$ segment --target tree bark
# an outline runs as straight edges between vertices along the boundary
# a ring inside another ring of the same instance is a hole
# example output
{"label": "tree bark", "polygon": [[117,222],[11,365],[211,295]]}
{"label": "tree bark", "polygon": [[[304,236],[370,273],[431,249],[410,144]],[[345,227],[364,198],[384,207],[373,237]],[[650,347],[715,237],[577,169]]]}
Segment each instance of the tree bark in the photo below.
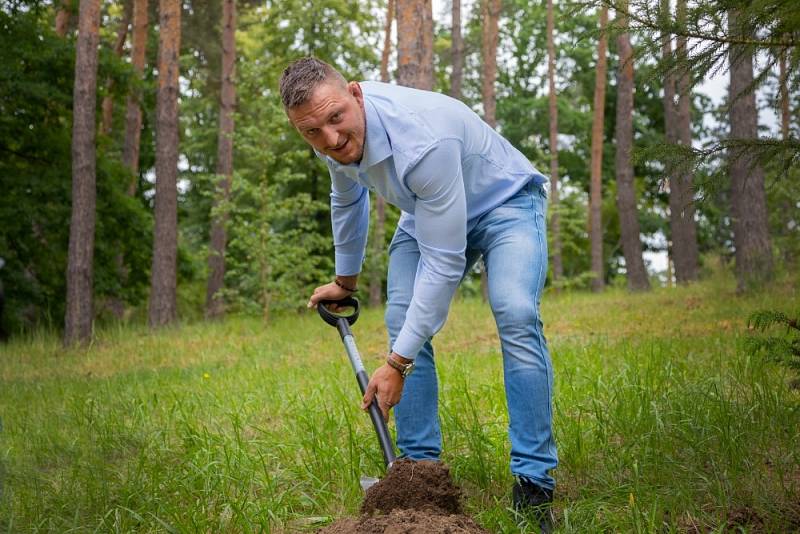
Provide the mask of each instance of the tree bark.
{"label": "tree bark", "polygon": [[181,3],[177,0],[159,0],[159,57],[158,62],[159,84],[157,96],[157,130],[154,246],[151,277],[151,287],[149,307],[149,322],[151,327],[166,325],[174,321],[176,317],[177,251],[177,173],[178,151],[178,92]]}
{"label": "tree bark", "polygon": [[598,44],[598,60],[596,71],[594,98],[594,113],[592,129],[591,154],[591,165],[589,215],[589,231],[591,255],[591,269],[594,274],[591,284],[592,290],[596,292],[602,291],[604,287],[602,228],[601,208],[602,200],[602,165],[603,147],[604,113],[607,65],[607,40],[606,29],[608,17],[608,8],[604,5],[600,12],[600,36]]}
{"label": "tree bark", "polygon": [[389,59],[391,52],[391,30],[394,20],[395,4],[394,0],[388,0],[387,6],[386,19],[384,27],[384,41],[381,59],[380,76],[382,82],[388,83],[390,79],[388,69]]}
{"label": "tree bark", "polygon": [[[485,122],[494,129],[496,125],[496,96],[495,85],[497,74],[497,52],[499,28],[499,18],[501,7],[501,0],[481,0],[482,18],[483,22],[482,31],[482,53],[483,65],[482,88],[482,98]],[[485,262],[481,262],[481,292],[483,301],[487,303],[489,294],[488,279]]]}
{"label": "tree bark", "polygon": [[[670,191],[670,206],[675,277],[678,283],[685,283],[697,280],[699,273],[699,258],[695,217],[693,175],[690,169],[674,173]],[[682,66],[677,82],[678,100],[676,122],[677,131],[675,142],[690,148],[692,143],[691,120],[691,98],[692,88],[688,68]],[[685,36],[677,36],[676,53],[683,66],[687,60],[687,41]],[[678,21],[681,26],[685,25],[686,13],[686,0],[677,0]]]}
{"label": "tree bark", "polygon": [[484,110],[484,119],[492,128],[496,128],[496,96],[495,85],[497,74],[497,56],[499,16],[501,8],[501,0],[481,0],[483,25],[482,30],[482,53],[483,63],[482,90],[482,98]]}
{"label": "tree bark", "polygon": [[79,11],[79,33],[77,38],[73,106],[72,154],[72,207],[68,256],[66,306],[64,344],[68,346],[87,344],[91,338],[93,314],[93,259],[95,230],[96,180],[95,120],[100,11],[100,0],[81,0]]}
{"label": "tree bark", "polygon": [[463,64],[464,60],[463,55],[463,39],[461,33],[461,0],[452,0],[452,18],[451,41],[452,71],[451,79],[450,96],[458,99],[462,99]]}
{"label": "tree bark", "polygon": [[217,173],[221,179],[218,185],[212,211],[210,252],[208,260],[209,272],[206,300],[206,315],[209,319],[224,316],[224,300],[218,293],[224,286],[225,264],[225,255],[227,240],[226,225],[228,218],[227,204],[229,200],[233,176],[233,153],[234,113],[236,96],[235,87],[235,67],[236,53],[235,46],[236,12],[235,0],[223,0],[222,67],[221,94],[217,165]]}
{"label": "tree bark", "polygon": [[431,0],[396,0],[397,33],[398,39],[398,84],[405,86],[428,90],[433,89],[433,25]]}
{"label": "tree bark", "polygon": [[[131,170],[132,176],[128,191],[129,196],[135,195],[139,169],[140,134],[142,122],[140,102],[141,92],[139,88],[135,87],[128,96],[126,114],[125,138],[122,158],[124,165]],[[144,68],[147,39],[148,13],[148,0],[134,0],[133,8],[132,41],[131,59],[134,72],[137,78],[141,79]]]}
{"label": "tree bark", "polygon": [[562,249],[560,231],[560,224],[557,207],[559,200],[558,132],[558,118],[557,95],[555,85],[555,71],[556,59],[554,41],[554,11],[553,0],[547,0],[547,40],[548,62],[548,79],[549,93],[548,97],[549,113],[550,180],[551,188],[551,204],[550,231],[552,238],[552,255],[553,277],[554,281],[560,280],[563,276]]}
{"label": "tree bark", "polygon": [[781,131],[783,140],[788,140],[790,131],[790,105],[788,89],[787,56],[789,50],[785,49],[780,51],[779,66],[779,91],[781,111]]}
{"label": "tree bark", "polygon": [[[114,85],[113,80],[109,78],[106,82],[107,93],[104,97],[102,103],[102,122],[101,131],[107,135],[111,133],[113,121],[113,99],[111,95]],[[121,57],[128,31],[128,27],[131,17],[132,6],[130,0],[126,0],[123,7],[124,11],[117,32],[114,48],[114,52],[117,57]]]}
{"label": "tree bark", "polygon": [[73,5],[73,0],[62,0],[55,18],[55,33],[61,37],[64,37],[68,31],[72,15]]}
{"label": "tree bark", "polygon": [[634,83],[633,52],[628,32],[627,9],[626,1],[618,6],[617,17],[618,30],[617,43],[619,59],[617,82],[616,131],[616,150],[615,161],[617,184],[617,201],[621,238],[626,267],[628,289],[634,291],[648,290],[650,286],[642,255],[642,248],[634,182],[632,155],[633,135],[633,99]]}
{"label": "tree bark", "polygon": [[[376,221],[374,230],[372,234],[372,253],[375,258],[379,257],[383,252],[385,237],[385,201],[382,196],[376,195],[374,204],[376,215]],[[380,73],[382,82],[389,83],[389,75],[388,64],[391,51],[391,30],[394,17],[394,0],[388,0],[386,20],[384,30],[384,43],[382,52]],[[370,307],[379,307],[383,301],[383,290],[382,285],[383,277],[381,268],[373,268],[368,281],[369,303]]]}
{"label": "tree bark", "polygon": [[[731,214],[733,223],[737,284],[740,291],[748,289],[752,285],[772,279],[773,265],[768,227],[764,170],[753,151],[745,147],[734,147],[728,152],[731,178]],[[753,60],[751,50],[739,45],[733,45],[730,49],[730,84],[729,88],[731,139],[744,141],[755,140],[758,136],[755,94],[751,86],[753,79]],[[728,14],[730,35],[741,35],[745,33],[738,22],[738,10],[731,9]]]}

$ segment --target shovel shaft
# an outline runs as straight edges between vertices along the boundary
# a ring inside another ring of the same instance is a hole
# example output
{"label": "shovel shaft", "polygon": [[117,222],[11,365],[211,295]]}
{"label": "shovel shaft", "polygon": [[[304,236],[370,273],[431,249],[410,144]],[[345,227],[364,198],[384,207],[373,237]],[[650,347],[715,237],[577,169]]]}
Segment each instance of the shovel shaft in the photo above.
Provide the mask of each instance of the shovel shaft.
{"label": "shovel shaft", "polygon": [[[343,333],[342,338],[352,367],[355,373],[356,377],[362,396],[365,394],[368,384],[368,376],[362,362],[352,334],[345,319],[340,319],[337,326],[340,332]],[[386,424],[384,420],[376,398],[370,404],[368,411],[383,454],[385,463],[388,468],[396,459],[392,441]]]}

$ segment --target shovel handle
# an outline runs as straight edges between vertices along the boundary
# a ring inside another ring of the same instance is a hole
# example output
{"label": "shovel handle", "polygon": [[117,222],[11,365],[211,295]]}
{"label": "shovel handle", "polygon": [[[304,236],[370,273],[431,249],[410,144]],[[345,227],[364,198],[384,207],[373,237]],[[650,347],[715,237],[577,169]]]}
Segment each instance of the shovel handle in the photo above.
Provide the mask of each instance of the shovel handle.
{"label": "shovel handle", "polygon": [[[317,308],[319,315],[326,323],[337,328],[340,334],[358,383],[362,396],[365,394],[368,385],[369,377],[363,365],[350,328],[357,321],[359,314],[359,301],[351,296],[337,301],[327,300],[319,302]],[[390,467],[396,459],[391,437],[376,398],[369,405],[368,410],[372,424],[376,433],[386,466]],[[354,309],[353,313],[348,316],[336,314],[327,308],[327,304],[335,304],[340,307],[349,307]]]}
{"label": "shovel handle", "polygon": [[[345,319],[349,325],[354,325],[359,316],[359,302],[356,298],[350,297],[346,297],[340,300],[323,300],[318,302],[317,309],[320,316],[325,322],[334,327],[337,327],[340,319]],[[340,307],[347,308],[353,307],[353,313],[347,316],[337,314],[328,309],[328,304],[334,304]]]}

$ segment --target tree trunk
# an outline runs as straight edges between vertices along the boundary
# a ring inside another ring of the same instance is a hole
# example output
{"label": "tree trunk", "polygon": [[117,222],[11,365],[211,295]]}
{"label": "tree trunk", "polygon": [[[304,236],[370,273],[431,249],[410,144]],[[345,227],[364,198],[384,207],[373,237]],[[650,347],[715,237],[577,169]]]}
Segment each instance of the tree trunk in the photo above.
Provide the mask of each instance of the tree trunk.
{"label": "tree trunk", "polygon": [[91,337],[93,314],[93,263],[96,197],[96,163],[95,130],[96,93],[100,14],[100,0],[81,0],[79,11],[79,33],[77,38],[73,106],[72,157],[72,208],[68,257],[66,308],[64,342],[68,346],[88,343]]}
{"label": "tree trunk", "polygon": [[451,40],[452,69],[450,94],[453,98],[462,99],[463,64],[464,60],[463,55],[463,39],[461,33],[461,0],[452,0],[452,21]]}
{"label": "tree trunk", "polygon": [[428,90],[433,89],[433,25],[431,0],[396,0],[397,31],[398,41],[398,84],[405,86]]}
{"label": "tree trunk", "polygon": [[616,150],[615,163],[617,183],[617,203],[620,222],[620,232],[626,267],[628,289],[634,291],[648,290],[650,286],[642,255],[642,248],[634,182],[632,154],[633,142],[633,100],[634,82],[633,53],[628,32],[627,3],[623,1],[618,8],[617,14],[618,28],[617,44],[619,59],[617,83],[616,130]]}
{"label": "tree trunk", "polygon": [[[374,230],[372,234],[372,253],[374,258],[379,257],[383,252],[385,237],[385,201],[382,196],[376,195],[374,205],[376,213],[376,221]],[[388,63],[391,50],[391,30],[395,11],[394,0],[388,0],[384,37],[384,43],[381,60],[381,82],[389,83]],[[376,266],[369,275],[369,305],[376,308],[383,303],[382,288],[382,269]]]}
{"label": "tree trunk", "polygon": [[[111,94],[114,85],[113,80],[109,78],[106,83],[107,90],[102,102],[102,121],[101,132],[107,135],[111,133],[113,120],[113,99]],[[128,26],[130,22],[132,7],[130,0],[124,2],[123,15],[118,28],[114,48],[114,52],[117,57],[121,57],[128,31]]]}
{"label": "tree trunk", "polygon": [[591,284],[592,290],[596,292],[602,291],[604,286],[602,228],[601,208],[602,200],[602,165],[603,147],[604,113],[607,64],[607,40],[606,29],[608,17],[608,8],[604,5],[600,12],[600,36],[598,46],[598,61],[596,71],[594,98],[594,115],[592,129],[591,154],[591,166],[589,216],[589,228],[591,255],[591,269],[594,274]]}
{"label": "tree trunk", "polygon": [[[761,283],[772,278],[773,265],[768,227],[764,170],[753,151],[745,147],[735,147],[728,152],[731,178],[731,213],[733,225],[737,282],[739,291],[745,290],[753,284]],[[758,136],[755,94],[751,87],[753,79],[753,63],[752,52],[744,46],[732,45],[730,49],[730,82],[729,91],[731,138],[744,141],[755,140]],[[738,11],[731,9],[728,14],[729,29],[732,36],[745,36],[737,20]]]}
{"label": "tree trunk", "polygon": [[158,65],[159,85],[157,95],[157,129],[154,246],[151,276],[151,287],[149,307],[149,323],[152,328],[172,323],[176,318],[177,236],[177,173],[178,151],[178,93],[181,3],[177,0],[159,0],[159,54]]}
{"label": "tree trunk", "polygon": [[[484,111],[484,121],[492,127],[496,129],[496,96],[495,85],[497,74],[497,55],[499,18],[501,7],[501,0],[481,0],[482,18],[483,22],[482,31],[482,55],[483,63],[482,90],[482,99]],[[485,262],[481,262],[481,293],[483,302],[488,302],[488,277]]]}
{"label": "tree trunk", "polygon": [[[688,168],[682,172],[675,174],[675,185],[678,186],[673,199],[672,186],[670,196],[671,206],[673,253],[676,281],[682,283],[698,280],[699,272],[699,263],[694,201],[693,172]],[[677,120],[677,143],[687,147],[692,147],[691,112],[692,86],[688,69],[683,67],[677,80],[678,99]],[[683,36],[677,36],[676,49],[679,60],[687,61],[687,39]],[[686,20],[686,0],[678,0],[677,4],[678,22],[683,26]]]}
{"label": "tree trunk", "polygon": [[62,0],[55,18],[55,33],[61,37],[64,37],[68,30],[70,24],[74,3],[73,5],[73,0]]}
{"label": "tree trunk", "polygon": [[496,98],[495,85],[497,74],[497,56],[499,16],[501,8],[501,0],[481,0],[483,25],[482,32],[482,53],[483,63],[482,90],[482,98],[484,110],[484,119],[492,128],[496,128]]}
{"label": "tree trunk", "polygon": [[388,0],[387,6],[386,19],[384,29],[384,42],[381,59],[380,76],[382,82],[388,83],[390,79],[388,69],[389,59],[391,52],[391,30],[394,20],[395,4],[394,0]]}
{"label": "tree trunk", "polygon": [[235,93],[235,61],[236,57],[235,42],[236,16],[235,0],[223,0],[222,67],[220,116],[217,164],[217,173],[221,179],[217,187],[216,196],[212,210],[210,249],[208,261],[210,274],[207,287],[206,304],[206,317],[215,318],[224,316],[224,300],[218,293],[224,286],[225,262],[225,253],[227,241],[226,224],[228,217],[227,205],[229,200],[233,176],[233,148]]}
{"label": "tree trunk", "polygon": [[554,281],[560,280],[563,276],[562,248],[560,233],[560,224],[557,207],[559,200],[558,134],[558,118],[557,95],[555,85],[555,69],[556,61],[554,41],[554,11],[553,0],[547,0],[547,40],[548,62],[548,76],[549,94],[548,98],[549,110],[549,138],[550,160],[551,206],[550,231],[552,238],[552,255],[553,277]]}
{"label": "tree trunk", "polygon": [[[127,101],[125,138],[122,158],[124,165],[131,170],[132,178],[128,192],[132,197],[135,193],[139,169],[139,160],[140,138],[142,120],[140,103],[141,92],[137,86],[131,92]],[[134,0],[133,10],[132,41],[131,59],[134,72],[137,77],[141,78],[144,69],[147,38],[148,14],[148,0]]]}
{"label": "tree trunk", "polygon": [[779,89],[781,112],[781,131],[783,140],[788,140],[790,131],[790,105],[788,89],[787,57],[788,53],[788,49],[784,49],[780,51],[779,66]]}

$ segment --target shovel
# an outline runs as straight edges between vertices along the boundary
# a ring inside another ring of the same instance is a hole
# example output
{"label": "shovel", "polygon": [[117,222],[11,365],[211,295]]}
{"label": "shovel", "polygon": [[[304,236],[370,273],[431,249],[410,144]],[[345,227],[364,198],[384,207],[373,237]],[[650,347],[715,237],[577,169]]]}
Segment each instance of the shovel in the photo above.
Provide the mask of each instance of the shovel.
{"label": "shovel", "polygon": [[[368,383],[368,376],[360,357],[350,326],[357,321],[359,314],[359,303],[357,299],[349,297],[336,301],[319,301],[317,308],[318,312],[322,319],[331,326],[336,327],[341,337],[361,391],[362,397],[365,393]],[[396,458],[392,441],[378,404],[376,397],[369,406],[369,414],[381,448],[387,469],[391,467]],[[365,491],[379,481],[377,478],[362,476],[360,480],[361,487]],[[327,305],[332,304],[340,308],[352,308],[353,312],[349,315],[339,315],[329,310]]]}

